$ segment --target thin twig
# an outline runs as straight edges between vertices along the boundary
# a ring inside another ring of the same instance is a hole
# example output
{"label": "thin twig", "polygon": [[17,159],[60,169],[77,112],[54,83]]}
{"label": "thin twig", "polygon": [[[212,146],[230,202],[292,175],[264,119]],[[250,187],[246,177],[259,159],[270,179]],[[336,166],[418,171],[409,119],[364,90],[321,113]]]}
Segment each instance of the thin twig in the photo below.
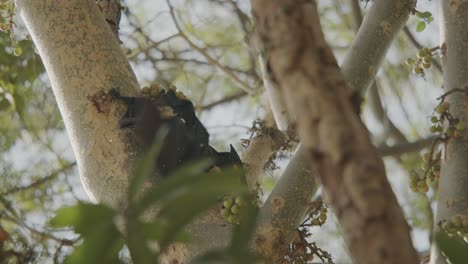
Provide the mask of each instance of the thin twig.
{"label": "thin twig", "polygon": [[34,188],[47,182],[54,179],[61,173],[70,169],[76,165],[76,162],[71,162],[73,163],[66,164],[62,167],[54,171],[49,175],[31,183],[27,185],[23,186],[17,186],[10,189],[0,194],[3,195],[9,195],[18,192]]}
{"label": "thin twig", "polygon": [[378,147],[378,153],[382,156],[399,156],[403,154],[411,152],[415,152],[425,148],[431,146],[433,142],[437,139],[437,136],[432,136],[427,138],[418,140],[414,142],[404,143],[392,146],[388,146],[386,145]]}
{"label": "thin twig", "polygon": [[201,54],[209,62],[216,66],[223,72],[234,80],[239,83],[241,88],[250,95],[254,95],[258,93],[258,89],[255,90],[252,88],[245,82],[240,79],[234,74],[221,64],[217,60],[213,58],[202,49],[192,42],[188,37],[182,30],[180,26],[177,21],[172,4],[171,5],[170,0],[166,0],[167,3],[170,9],[170,13],[176,27],[179,32],[178,33],[188,44],[192,48]]}
{"label": "thin twig", "polygon": [[231,95],[217,101],[201,106],[201,110],[209,110],[219,105],[239,99],[247,95],[247,93],[243,91],[241,91],[241,92]]}

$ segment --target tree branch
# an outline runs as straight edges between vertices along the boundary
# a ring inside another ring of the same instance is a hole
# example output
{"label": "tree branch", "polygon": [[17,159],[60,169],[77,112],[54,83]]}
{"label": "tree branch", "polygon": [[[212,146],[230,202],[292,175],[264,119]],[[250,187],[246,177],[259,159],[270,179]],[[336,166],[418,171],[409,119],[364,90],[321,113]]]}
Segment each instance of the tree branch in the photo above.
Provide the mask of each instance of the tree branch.
{"label": "tree branch", "polygon": [[437,137],[435,136],[434,136],[422,139],[412,142],[408,142],[399,144],[392,146],[382,145],[384,146],[378,146],[377,150],[381,157],[388,156],[393,156],[397,157],[402,155],[402,154],[419,151],[427,147],[430,147],[433,142]]}
{"label": "tree branch", "polygon": [[259,91],[252,88],[247,83],[240,79],[228,69],[219,63],[219,61],[213,58],[201,48],[191,41],[187,35],[183,31],[179,25],[176,17],[174,11],[174,9],[169,0],[166,1],[170,9],[170,13],[176,27],[180,36],[185,40],[190,47],[198,52],[210,63],[216,66],[224,73],[231,78],[241,86],[239,87],[249,94],[252,95],[258,94]]}
{"label": "tree branch", "polygon": [[7,195],[26,190],[34,188],[54,179],[59,175],[64,172],[72,168],[76,165],[76,162],[73,162],[65,164],[62,167],[54,171],[47,176],[46,176],[27,185],[23,186],[17,186],[5,191],[5,192],[0,194],[1,195]]}
{"label": "tree branch", "polygon": [[405,24],[416,3],[414,0],[397,0],[393,1],[379,0],[375,0],[372,5],[355,38],[346,54],[341,67],[343,73],[347,81],[352,93],[358,92],[362,96],[370,85],[371,85],[391,43],[394,38]]}

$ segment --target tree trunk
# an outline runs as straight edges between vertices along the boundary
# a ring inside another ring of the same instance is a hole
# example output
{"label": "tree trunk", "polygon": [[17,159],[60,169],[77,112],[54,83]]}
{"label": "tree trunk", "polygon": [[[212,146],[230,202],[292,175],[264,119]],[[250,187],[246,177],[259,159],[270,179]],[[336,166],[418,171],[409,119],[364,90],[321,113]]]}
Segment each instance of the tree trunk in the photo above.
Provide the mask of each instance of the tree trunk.
{"label": "tree trunk", "polygon": [[417,263],[417,257],[412,245],[407,223],[385,176],[385,170],[382,162],[370,141],[365,128],[351,105],[348,88],[330,48],[325,43],[316,7],[315,1],[305,1],[285,0],[281,1],[259,0],[252,0],[253,15],[257,22],[257,34],[262,43],[272,76],[277,81],[285,96],[288,109],[297,119],[298,130],[302,143],[310,158],[316,164],[322,182],[329,200],[339,219],[351,254],[357,263]]}
{"label": "tree trunk", "polygon": [[80,1],[76,0],[64,1],[46,0],[42,1],[26,0],[16,1],[20,13],[45,65],[75,155],[83,184],[88,194],[94,201],[110,205],[117,209],[125,201],[127,178],[131,171],[134,159],[124,141],[124,132],[118,127],[118,119],[122,116],[124,109],[116,104],[111,104],[106,92],[112,88],[117,88],[125,95],[136,95],[139,86],[127,60],[121,51],[119,44],[97,7],[94,0]]}
{"label": "tree trunk", "polygon": [[[447,99],[450,104],[450,111],[454,117],[459,118],[466,124],[468,124],[468,11],[468,3],[465,1],[440,1],[441,27],[442,36],[441,45],[442,49],[443,81],[445,91],[448,92],[454,89],[463,89],[463,92],[455,92],[447,96]],[[441,176],[439,182],[439,192],[434,231],[438,232],[440,229],[439,223],[444,220],[449,220],[456,215],[468,215],[468,162],[466,157],[468,156],[468,128],[462,132],[462,137],[450,139],[447,145],[441,168]],[[447,263],[444,258],[433,244],[431,255],[431,263]]]}

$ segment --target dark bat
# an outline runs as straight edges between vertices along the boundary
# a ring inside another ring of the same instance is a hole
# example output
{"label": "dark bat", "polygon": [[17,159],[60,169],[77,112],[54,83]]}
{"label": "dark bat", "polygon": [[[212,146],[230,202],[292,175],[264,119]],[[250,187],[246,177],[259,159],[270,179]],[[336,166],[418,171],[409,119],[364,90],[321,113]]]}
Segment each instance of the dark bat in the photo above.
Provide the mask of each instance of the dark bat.
{"label": "dark bat", "polygon": [[197,117],[192,103],[188,100],[179,98],[174,91],[170,90],[166,92],[162,92],[155,97],[130,97],[120,96],[116,90],[110,90],[113,97],[123,101],[127,106],[127,110],[119,123],[121,128],[129,128],[134,129],[136,136],[137,143],[141,149],[145,151],[152,145],[158,130],[164,125],[169,127],[169,132],[165,139],[158,159],[155,164],[158,170],[164,175],[173,169],[190,160],[204,158],[210,158],[213,162],[213,166],[223,167],[230,165],[242,165],[241,160],[232,146],[230,152],[218,152],[209,145],[209,135],[206,129]]}

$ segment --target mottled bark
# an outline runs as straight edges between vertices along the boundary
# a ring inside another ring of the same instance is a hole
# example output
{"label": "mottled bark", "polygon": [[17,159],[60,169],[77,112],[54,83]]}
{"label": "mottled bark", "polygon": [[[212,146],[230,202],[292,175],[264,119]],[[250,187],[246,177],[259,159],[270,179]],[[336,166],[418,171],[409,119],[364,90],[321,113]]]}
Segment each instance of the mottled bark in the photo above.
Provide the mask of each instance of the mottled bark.
{"label": "mottled bark", "polygon": [[[450,103],[450,111],[455,117],[460,118],[467,124],[468,122],[468,14],[468,2],[465,0],[440,1],[441,27],[442,37],[441,44],[442,48],[443,85],[446,92],[456,88],[462,88],[466,92],[456,92],[449,95],[447,99]],[[441,175],[439,183],[439,189],[438,204],[436,212],[435,228],[435,232],[440,230],[439,223],[444,220],[450,220],[452,216],[459,215],[468,215],[468,164],[467,160],[468,152],[468,130],[464,129],[461,138],[450,139],[447,145],[441,168]],[[441,264],[446,262],[443,257],[433,244],[431,255],[431,263]]]}
{"label": "mottled bark", "polygon": [[125,200],[127,182],[134,159],[125,144],[123,131],[118,128],[118,119],[122,114],[123,108],[111,103],[105,94],[110,88],[118,88],[126,95],[136,95],[139,87],[135,77],[112,32],[96,6],[95,1],[56,1],[48,0],[42,1],[18,0],[17,3],[20,13],[45,65],[61,113],[69,136],[84,186],[92,200],[116,207]]}
{"label": "mottled bark", "polygon": [[409,16],[416,4],[416,0],[396,0],[392,1],[382,0],[374,0],[357,34],[348,50],[341,66],[342,71],[352,93],[357,93],[362,96],[367,90],[374,80],[377,73],[391,43],[394,38],[404,26]]}
{"label": "mottled bark", "polygon": [[[311,176],[318,174],[313,169],[308,157],[301,157],[289,162],[282,177],[278,181],[275,187],[260,210],[257,225],[257,234],[255,244],[261,252],[269,258],[275,260],[281,259],[285,244],[290,243],[293,238],[294,232],[303,220],[305,215],[310,207],[312,197],[316,192],[319,186],[317,179]],[[307,152],[302,150],[303,146],[298,146],[297,155],[307,155]],[[297,163],[302,161],[304,164]]]}
{"label": "mottled bark", "polygon": [[[364,127],[352,107],[347,86],[330,48],[325,43],[314,1],[304,1],[286,0],[280,1],[252,0],[253,15],[257,22],[257,33],[265,51],[265,55],[274,78],[280,86],[291,114],[297,117],[298,132],[305,150],[311,160],[315,163],[330,203],[333,207],[340,221],[350,252],[357,263],[416,263],[417,259],[409,234],[409,229],[394,195],[386,178],[383,164],[371,142]],[[257,234],[263,238],[264,231]]]}
{"label": "mottled bark", "polygon": [[[353,43],[347,53],[346,58],[342,65],[342,71],[347,82],[351,84],[350,89],[350,93],[358,92],[354,98],[358,98],[363,96],[370,84],[372,83],[384,57],[394,37],[407,21],[412,8],[416,1],[398,0],[393,1],[377,0],[371,3],[372,5],[363,22]],[[309,160],[306,158],[305,147],[300,147],[291,160],[291,162],[300,166],[300,164],[309,166]],[[286,170],[282,177],[292,178],[294,176],[288,174],[291,170]],[[310,167],[305,168],[297,168],[296,171],[307,171]],[[312,187],[307,185],[299,186],[304,189]]]}

